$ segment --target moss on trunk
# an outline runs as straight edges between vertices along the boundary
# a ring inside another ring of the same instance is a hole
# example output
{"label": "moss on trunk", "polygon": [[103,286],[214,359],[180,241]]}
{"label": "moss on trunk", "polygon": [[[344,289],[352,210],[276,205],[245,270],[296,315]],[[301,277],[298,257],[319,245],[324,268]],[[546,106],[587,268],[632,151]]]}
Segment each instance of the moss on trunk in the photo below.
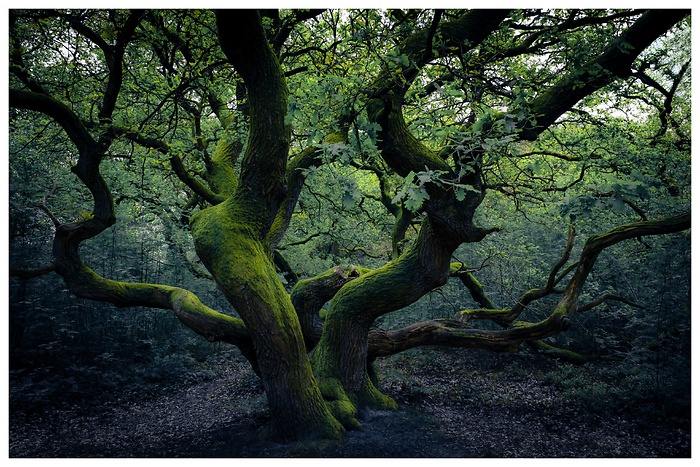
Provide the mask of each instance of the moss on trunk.
{"label": "moss on trunk", "polygon": [[445,283],[449,277],[451,255],[455,247],[453,243],[445,242],[433,233],[430,222],[426,220],[416,241],[398,258],[375,270],[370,271],[344,286],[334,297],[325,318],[325,325],[321,339],[312,356],[315,375],[335,390],[323,395],[334,401],[349,399],[360,408],[393,409],[397,403],[380,393],[372,382],[367,371],[368,357],[368,335],[371,325],[379,316],[402,308],[416,301],[430,290]]}
{"label": "moss on trunk", "polygon": [[250,215],[251,206],[245,203],[246,198],[234,198],[199,213],[192,218],[192,230],[198,254],[216,280],[229,302],[233,304],[245,322],[255,347],[260,374],[267,396],[276,437],[286,440],[297,440],[307,438],[338,438],[342,430],[340,423],[333,417],[326,406],[313,376],[302,336],[300,325],[290,299],[277,275],[257,225],[260,219]]}

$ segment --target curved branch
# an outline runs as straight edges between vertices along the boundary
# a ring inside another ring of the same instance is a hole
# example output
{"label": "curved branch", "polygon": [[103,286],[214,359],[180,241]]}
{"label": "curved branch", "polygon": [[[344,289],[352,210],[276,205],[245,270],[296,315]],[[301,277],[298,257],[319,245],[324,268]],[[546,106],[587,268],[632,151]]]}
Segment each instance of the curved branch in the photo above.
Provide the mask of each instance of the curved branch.
{"label": "curved branch", "polygon": [[[383,74],[376,80],[371,101],[367,104],[371,119],[382,126],[379,139],[383,158],[396,173],[404,177],[411,171],[418,172],[426,169],[451,171],[449,165],[441,158],[428,149],[414,137],[408,129],[402,115],[401,107],[403,102],[403,95],[412,81],[418,76],[418,72],[430,57],[425,48],[427,38],[431,31],[422,30],[407,39],[401,46],[399,52],[411,58],[415,64],[402,72],[402,79],[397,81],[390,73]],[[434,33],[445,41],[447,50],[451,47],[455,47],[462,52],[478,46],[508,15],[508,10],[470,10],[461,15],[457,20],[440,25]]]}
{"label": "curved branch", "polygon": [[10,107],[25,109],[40,112],[50,117],[58,123],[66,132],[68,136],[81,154],[97,146],[96,142],[83,124],[81,120],[70,108],[47,94],[24,90],[10,89],[9,94],[9,103]]}
{"label": "curved branch", "polygon": [[[286,195],[283,200],[276,215],[268,236],[269,241],[272,248],[275,249],[284,236],[288,227],[306,178],[305,170],[318,163],[323,155],[323,151],[316,146],[309,146],[309,147],[292,157],[287,165],[286,174]],[[335,132],[326,136],[321,144],[347,143],[347,132]]]}
{"label": "curved branch", "polygon": [[93,216],[88,220],[74,224],[57,226],[54,254],[65,255],[73,262],[78,256],[77,252],[79,243],[84,240],[95,236],[110,226],[116,221],[111,193],[105,181],[99,171],[99,165],[107,148],[102,144],[96,142],[76,114],[68,107],[50,96],[26,90],[10,90],[10,106],[41,112],[55,120],[66,132],[79,151],[78,162],[71,169],[92,194],[94,202]]}
{"label": "curved branch", "polygon": [[620,296],[612,294],[605,294],[584,305],[577,308],[577,312],[583,312],[588,311],[598,306],[607,301],[612,300],[620,302],[636,308],[644,309],[644,307],[630,300]]}
{"label": "curved branch", "polygon": [[123,72],[123,59],[126,48],[134,34],[136,28],[139,24],[144,11],[136,10],[131,12],[125,23],[118,28],[117,39],[114,46],[110,45],[97,33],[80,21],[79,17],[68,15],[59,14],[67,19],[72,28],[99,47],[104,55],[109,73],[107,84],[98,118],[100,122],[110,122],[122,84]]}
{"label": "curved branch", "polygon": [[485,309],[494,310],[498,308],[490,298],[485,293],[482,285],[472,273],[464,269],[464,265],[461,263],[453,263],[451,266],[451,275],[457,276],[470,293],[475,302]]}
{"label": "curved branch", "polygon": [[527,123],[520,135],[522,139],[535,140],[540,133],[550,126],[562,115],[573,108],[580,100],[619,78],[625,78],[631,75],[631,65],[640,53],[685,17],[690,11],[677,9],[679,10],[651,10],[643,15],[618,38],[613,41],[599,56],[563,78],[551,88],[534,99],[531,104],[531,111],[537,121],[533,124]]}
{"label": "curved branch", "polygon": [[538,39],[544,35],[549,35],[579,28],[583,26],[597,24],[604,24],[617,19],[639,15],[639,10],[631,10],[614,13],[608,16],[600,17],[593,17],[587,16],[576,19],[573,13],[567,20],[554,28],[553,30],[549,28],[543,28],[536,31],[527,37],[518,45],[499,53],[499,56],[506,57],[511,57],[523,54],[535,52],[544,46],[551,45],[551,41],[537,45],[534,44]]}
{"label": "curved branch", "polygon": [[204,305],[194,293],[182,288],[156,284],[122,282],[103,278],[84,265],[78,269],[67,273],[59,268],[57,272],[62,275],[70,291],[76,296],[81,298],[112,303],[118,307],[128,307],[139,306],[171,310],[182,323],[211,342],[219,341],[236,345],[255,367],[255,357],[251,340],[243,321],[216,311]]}
{"label": "curved branch", "polygon": [[173,155],[170,158],[171,165],[175,173],[181,181],[210,204],[215,205],[224,201],[226,197],[216,194],[188,173],[180,157]]}
{"label": "curved branch", "polygon": [[274,50],[277,55],[279,55],[282,47],[296,25],[313,18],[321,14],[326,10],[323,9],[310,9],[306,10],[293,10],[290,15],[286,18],[272,41]]}
{"label": "curved branch", "polygon": [[330,300],[347,283],[361,275],[361,270],[353,266],[343,267],[338,266],[314,277],[298,281],[291,293],[291,300],[298,315],[307,349],[309,351],[314,348],[320,339],[323,328],[323,321],[319,313],[324,304]]}
{"label": "curved branch", "polygon": [[576,235],[575,228],[572,224],[568,236],[566,246],[561,258],[559,260],[552,268],[549,275],[545,289],[552,290],[554,286],[557,282],[556,279],[556,275],[567,262],[574,244],[574,240]]}
{"label": "curved branch", "polygon": [[[428,345],[438,345],[467,348],[478,348],[499,351],[515,351],[522,342],[537,341],[557,334],[569,328],[573,313],[588,310],[606,300],[621,298],[614,296],[603,296],[587,305],[578,308],[578,297],[588,275],[592,269],[598,256],[604,249],[623,241],[641,236],[654,235],[664,235],[690,229],[690,212],[673,217],[656,221],[642,221],[621,226],[603,234],[590,237],[587,241],[577,263],[577,269],[564,292],[564,296],[547,319],[536,323],[518,323],[513,327],[502,330],[487,330],[470,328],[469,324],[460,320],[440,319],[418,323],[399,329],[390,331],[379,329],[370,330],[368,355],[370,359],[380,356],[392,355],[411,348]],[[475,310],[475,314],[486,314],[508,316],[508,310]]]}
{"label": "curved branch", "polygon": [[602,156],[595,154],[591,154],[587,157],[585,159],[580,156],[576,156],[562,153],[557,151],[545,149],[540,149],[524,153],[514,154],[513,153],[513,157],[519,158],[523,158],[538,155],[544,155],[554,157],[563,160],[571,162],[577,162],[585,160],[601,159]]}
{"label": "curved branch", "polygon": [[[269,204],[270,212],[261,212],[260,216],[275,215],[285,193],[286,165],[291,135],[290,128],[285,122],[288,92],[285,79],[277,59],[269,45],[264,33],[258,12],[253,10],[218,10],[216,15],[219,38],[221,48],[233,66],[243,79],[246,85],[250,112],[250,128],[247,148],[241,163],[241,181],[254,196],[259,196]],[[263,231],[270,227],[263,225]],[[265,219],[266,224],[273,219]]]}

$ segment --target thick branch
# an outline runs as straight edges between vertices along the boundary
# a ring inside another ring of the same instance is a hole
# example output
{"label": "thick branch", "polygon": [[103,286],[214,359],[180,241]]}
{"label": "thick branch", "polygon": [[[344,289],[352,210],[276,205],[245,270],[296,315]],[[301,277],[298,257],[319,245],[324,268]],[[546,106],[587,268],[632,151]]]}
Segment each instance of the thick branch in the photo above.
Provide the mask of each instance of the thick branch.
{"label": "thick branch", "polygon": [[319,313],[324,304],[330,300],[345,284],[360,276],[361,271],[353,266],[347,267],[336,267],[312,278],[300,280],[294,287],[291,293],[291,300],[298,315],[307,349],[309,351],[315,347],[321,337],[323,326],[323,320]]}
{"label": "thick branch", "polygon": [[[241,164],[241,182],[253,195],[262,197],[269,205],[269,211],[260,214],[274,216],[285,193],[286,163],[291,133],[289,128],[284,122],[287,111],[287,88],[285,78],[278,62],[266,39],[258,12],[253,10],[218,10],[216,14],[219,39],[223,51],[235,69],[242,77],[246,85],[250,112],[250,128],[247,148]],[[272,218],[267,218],[262,222],[269,223],[262,230],[268,229]]]}
{"label": "thick branch", "polygon": [[531,104],[532,113],[536,118],[536,124],[524,127],[520,137],[533,141],[543,131],[551,125],[562,115],[573,108],[580,100],[619,78],[630,77],[632,64],[639,54],[676,24],[689,14],[689,10],[651,10],[643,15],[620,37],[616,39],[596,58],[562,79],[547,91],[540,94]]}
{"label": "thick branch", "polygon": [[[564,296],[548,318],[537,323],[519,323],[514,327],[502,330],[492,330],[474,329],[463,321],[444,319],[421,322],[393,331],[377,329],[370,331],[368,354],[369,358],[391,355],[415,347],[429,345],[438,345],[469,348],[479,348],[497,351],[515,351],[522,342],[537,341],[557,334],[567,329],[570,325],[571,317],[576,311],[587,310],[607,299],[615,299],[620,297],[603,296],[589,304],[579,308],[577,304],[580,291],[598,256],[603,250],[622,241],[642,236],[653,235],[664,235],[690,229],[690,212],[681,215],[657,221],[643,221],[621,226],[603,234],[590,237],[586,243],[577,264],[578,266],[565,291]],[[481,310],[486,313],[507,314],[505,310]]]}
{"label": "thick branch", "polygon": [[23,90],[10,89],[9,94],[9,107],[20,108],[40,112],[50,117],[60,125],[64,129],[71,140],[76,146],[79,152],[83,153],[96,146],[96,142],[83,124],[80,119],[70,108],[46,94]]}
{"label": "thick branch", "polygon": [[85,266],[81,268],[67,273],[60,271],[70,291],[77,297],[111,303],[119,307],[141,306],[145,307],[172,310],[180,321],[198,334],[213,342],[218,341],[229,343],[238,346],[255,367],[255,358],[251,340],[243,321],[216,311],[202,304],[196,295],[185,289],[157,284],[129,283],[105,279]]}
{"label": "thick branch", "polygon": [[368,108],[371,118],[382,126],[379,139],[383,157],[394,171],[404,177],[411,171],[418,172],[426,169],[450,171],[450,167],[438,156],[426,148],[408,130],[403,118],[401,107],[405,91],[418,74],[418,70],[433,56],[425,50],[426,41],[431,34],[441,37],[447,45],[443,53],[454,46],[462,53],[479,45],[500,23],[508,14],[508,10],[470,10],[461,15],[457,20],[445,23],[434,29],[418,31],[401,45],[399,53],[409,56],[414,61],[415,65],[404,71],[401,80],[396,80],[388,73],[379,77],[375,83],[373,97],[377,98],[370,101]]}

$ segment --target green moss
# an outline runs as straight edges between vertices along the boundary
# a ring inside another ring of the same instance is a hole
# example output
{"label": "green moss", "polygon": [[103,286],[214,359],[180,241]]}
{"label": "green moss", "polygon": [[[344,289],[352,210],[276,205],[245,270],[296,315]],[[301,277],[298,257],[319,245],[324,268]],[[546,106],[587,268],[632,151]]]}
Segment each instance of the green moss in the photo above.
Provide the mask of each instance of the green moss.
{"label": "green moss", "polygon": [[509,309],[471,309],[469,310],[462,310],[460,313],[467,316],[476,316],[483,319],[489,319],[502,317],[506,317],[513,312]]}
{"label": "green moss", "polygon": [[199,212],[192,217],[191,228],[196,250],[199,256],[217,280],[223,282],[225,293],[229,287],[245,286],[247,281],[259,282],[261,278],[266,278],[270,275],[269,271],[271,265],[260,241],[256,240],[259,236],[255,224],[241,223],[240,220],[248,219],[244,212],[237,212],[242,216],[236,221],[232,220],[230,213],[229,201]]}
{"label": "green moss", "polygon": [[399,408],[397,402],[390,397],[380,392],[372,382],[368,375],[357,396],[358,398],[358,403],[361,407],[365,407],[376,410],[395,410]]}
{"label": "green moss", "polygon": [[326,401],[326,404],[334,418],[340,422],[346,429],[359,429],[361,425],[357,418],[357,410],[355,405],[346,392],[338,379],[330,377],[318,379],[319,387],[322,395]]}
{"label": "green moss", "polygon": [[240,152],[241,148],[240,142],[223,137],[219,141],[212,156],[211,164],[208,171],[208,181],[213,191],[224,196],[228,197],[234,194],[238,186],[238,178],[234,170],[233,162]]}
{"label": "green moss", "polygon": [[304,345],[300,324],[289,297],[277,275],[268,250],[262,240],[264,234],[260,227],[263,215],[255,207],[255,199],[242,194],[201,212],[192,217],[191,226],[197,252],[226,296],[244,320],[256,350],[262,380],[265,387],[274,423],[279,425],[278,431],[286,437],[306,436],[338,439],[345,425],[352,425],[354,405],[347,399],[337,398],[332,405],[326,404],[313,376]]}
{"label": "green moss", "polygon": [[554,347],[542,341],[533,341],[532,345],[539,350],[548,355],[573,363],[584,363],[590,360],[590,358],[581,354],[568,350]]}

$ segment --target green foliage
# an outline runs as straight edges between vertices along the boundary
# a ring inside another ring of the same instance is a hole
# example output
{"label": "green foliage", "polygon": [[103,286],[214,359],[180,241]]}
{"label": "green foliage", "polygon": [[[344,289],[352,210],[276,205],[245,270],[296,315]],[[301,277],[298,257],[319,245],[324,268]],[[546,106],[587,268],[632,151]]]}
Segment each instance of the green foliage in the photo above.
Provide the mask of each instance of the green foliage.
{"label": "green foliage", "polygon": [[[434,10],[327,10],[302,22],[294,22],[294,10],[267,13],[262,24],[287,76],[288,98],[284,122],[290,132],[291,156],[313,148],[320,155],[311,166],[299,169],[305,180],[287,230],[278,247],[299,277],[310,277],[339,264],[378,269],[395,254],[392,242],[403,213],[412,213],[400,241],[409,242],[417,236],[419,216],[434,190],[451,191],[459,202],[486,194],[474,216],[475,225],[501,229],[480,242],[463,245],[453,254],[484,283],[486,294],[499,306],[512,307],[527,290],[542,286],[562,253],[571,222],[579,235],[571,256],[575,259],[586,237],[643,217],[654,219],[689,210],[691,193],[690,18],[686,19],[637,58],[631,75],[581,99],[534,141],[523,141],[521,130],[538,122],[530,104],[567,76],[579,90],[610,71],[589,64],[639,16],[639,12],[596,10],[515,10],[476,47],[454,43],[445,33],[419,37],[423,54],[404,52],[417,31],[429,34]],[[110,118],[101,117],[111,66],[106,54],[117,49],[129,10],[68,10],[53,12],[12,10],[10,89],[41,89],[71,110],[88,133],[110,149],[101,156],[100,169],[113,199],[117,224],[81,245],[81,259],[102,276],[117,280],[169,284],[193,290],[210,307],[235,315],[194,252],[189,220],[208,206],[202,195],[172,172],[171,156],[182,160],[186,177],[223,194],[232,192],[242,168],[251,102],[236,70],[230,67],[218,43],[213,12],[197,10],[156,10],[145,12],[126,50],[120,91]],[[30,281],[11,280],[10,307],[11,410],[26,406],[38,410],[62,400],[72,402],[133,391],[134,395],[153,393],[162,385],[184,384],[214,377],[220,369],[213,361],[241,359],[236,352],[203,341],[164,313],[129,310],[75,300],[53,276]],[[608,293],[623,296],[642,307],[612,301],[575,316],[570,331],[547,342],[585,354],[621,359],[602,382],[566,364],[551,373],[551,384],[592,411],[602,399],[609,410],[622,410],[626,404],[654,404],[660,409],[686,397],[690,342],[690,260],[689,233],[661,239],[642,238],[604,252],[580,295],[582,305]],[[71,171],[79,159],[76,145],[57,122],[42,113],[11,107],[9,118],[9,257],[11,267],[32,268],[51,259],[56,224],[94,221],[92,192]],[[396,176],[378,148],[387,142],[386,130],[367,110],[378,88],[401,84],[401,116],[421,147],[442,157],[449,171],[415,167]],[[477,304],[454,278],[411,305],[372,324],[391,329],[434,318],[449,318]],[[549,316],[559,297],[553,296],[529,305],[519,320],[534,322]],[[217,155],[227,163],[228,186],[215,186]],[[444,10],[440,25],[459,20],[462,10]],[[221,141],[239,149],[222,155],[214,150]],[[614,45],[627,54],[631,44],[618,40]],[[475,326],[501,329],[489,321]],[[328,134],[345,135],[329,142]],[[416,386],[413,393],[431,393]]]}

